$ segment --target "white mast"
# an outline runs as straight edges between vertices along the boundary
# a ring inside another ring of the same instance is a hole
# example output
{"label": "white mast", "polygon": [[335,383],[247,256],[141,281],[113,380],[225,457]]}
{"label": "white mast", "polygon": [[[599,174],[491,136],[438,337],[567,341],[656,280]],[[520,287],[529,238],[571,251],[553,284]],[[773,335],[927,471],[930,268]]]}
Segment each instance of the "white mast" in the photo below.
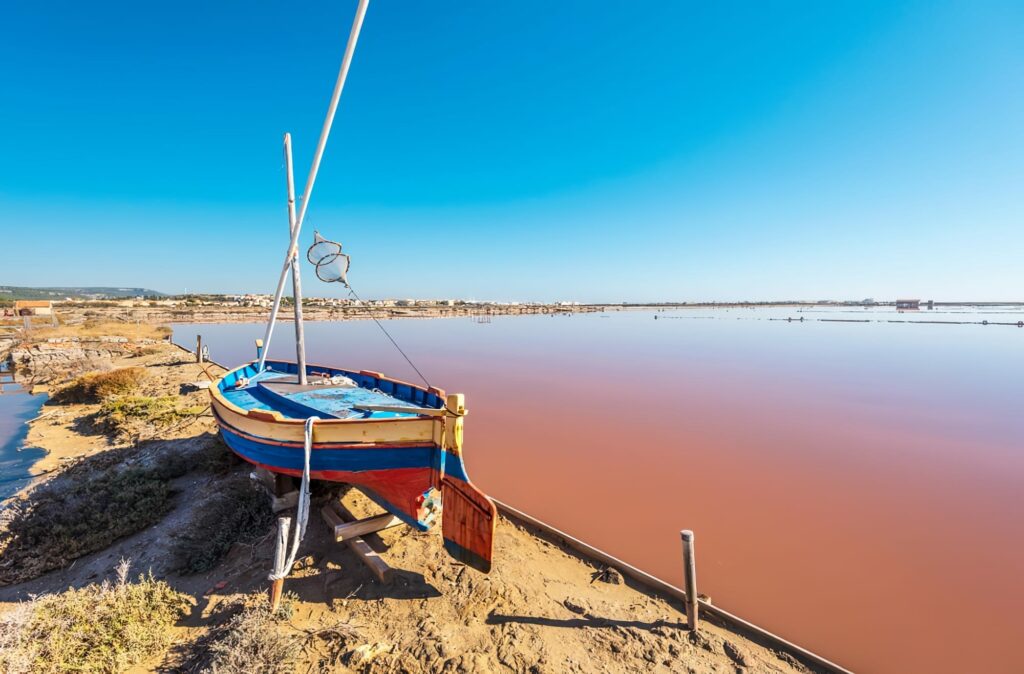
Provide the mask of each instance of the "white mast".
{"label": "white mast", "polygon": [[269,351],[273,330],[287,278],[288,271],[297,255],[297,245],[301,229],[308,206],[319,167],[334,118],[337,107],[347,76],[368,4],[369,0],[359,0],[359,2],[338,76],[313,160],[302,197],[302,206],[291,234],[291,240],[276,290],[273,304],[264,339],[264,347],[258,363],[257,372],[264,371],[266,357]]}
{"label": "white mast", "polygon": [[[292,260],[291,266],[294,304],[294,314],[298,376],[298,384],[307,385],[306,361],[303,317],[300,262],[297,257]],[[294,232],[296,225],[294,182],[290,133],[286,133],[284,137],[284,149],[286,168],[287,198],[287,206],[290,235]]]}

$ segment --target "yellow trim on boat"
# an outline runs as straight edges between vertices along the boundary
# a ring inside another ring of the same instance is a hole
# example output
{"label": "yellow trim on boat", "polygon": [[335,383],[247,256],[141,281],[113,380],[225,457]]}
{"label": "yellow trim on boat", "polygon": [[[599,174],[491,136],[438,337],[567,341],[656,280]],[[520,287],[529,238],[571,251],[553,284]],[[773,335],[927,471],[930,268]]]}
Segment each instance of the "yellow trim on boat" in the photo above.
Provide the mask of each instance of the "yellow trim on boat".
{"label": "yellow trim on boat", "polygon": [[[435,427],[440,425],[440,419],[419,417],[402,418],[360,419],[325,419],[315,424],[313,440],[317,443],[373,443],[432,442],[437,434]],[[234,371],[247,367],[243,365],[226,373],[212,383],[209,388],[212,406],[221,419],[234,428],[246,434],[283,442],[303,443],[305,419],[287,419],[277,411],[267,410],[246,410],[230,402],[219,390],[219,381]]]}

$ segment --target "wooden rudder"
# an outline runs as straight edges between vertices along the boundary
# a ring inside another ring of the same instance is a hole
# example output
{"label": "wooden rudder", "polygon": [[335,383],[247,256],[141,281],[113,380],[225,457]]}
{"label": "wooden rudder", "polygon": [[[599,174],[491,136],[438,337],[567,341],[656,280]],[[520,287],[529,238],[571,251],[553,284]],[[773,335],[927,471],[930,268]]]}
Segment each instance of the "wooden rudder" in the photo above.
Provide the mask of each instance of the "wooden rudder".
{"label": "wooden rudder", "polygon": [[455,559],[483,573],[490,573],[494,536],[497,520],[497,509],[487,496],[478,490],[470,483],[445,476],[442,480],[442,530],[445,548]]}

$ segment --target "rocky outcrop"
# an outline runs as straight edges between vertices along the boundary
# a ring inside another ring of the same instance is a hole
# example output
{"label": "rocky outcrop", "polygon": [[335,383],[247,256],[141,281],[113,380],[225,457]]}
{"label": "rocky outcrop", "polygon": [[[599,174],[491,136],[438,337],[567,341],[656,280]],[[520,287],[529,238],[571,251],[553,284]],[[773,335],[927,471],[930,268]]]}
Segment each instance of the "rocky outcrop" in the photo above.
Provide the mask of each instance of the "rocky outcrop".
{"label": "rocky outcrop", "polygon": [[59,338],[38,343],[22,343],[10,350],[10,361],[19,375],[36,383],[46,383],[58,381],[89,371],[110,369],[114,359],[125,357],[137,349],[137,345],[122,337],[101,337],[94,340],[65,339]]}

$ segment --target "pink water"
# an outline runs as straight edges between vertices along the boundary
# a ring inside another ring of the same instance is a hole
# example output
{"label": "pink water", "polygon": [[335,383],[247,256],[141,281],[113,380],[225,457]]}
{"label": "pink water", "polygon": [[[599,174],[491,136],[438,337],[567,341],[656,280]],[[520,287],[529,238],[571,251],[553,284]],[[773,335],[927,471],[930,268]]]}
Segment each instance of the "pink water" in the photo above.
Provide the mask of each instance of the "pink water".
{"label": "pink water", "polygon": [[[550,317],[495,317],[489,325],[461,319],[387,321],[387,326],[435,385],[467,396],[466,454],[470,475],[483,490],[675,584],[681,584],[679,529],[696,532],[699,589],[714,602],[858,672],[1021,672],[1016,642],[1022,631],[1024,516],[1024,417],[1019,406],[1024,388],[1024,329],[1004,326],[821,323],[766,320],[800,314],[787,310],[688,311],[636,312]],[[307,323],[310,362],[377,370],[410,380],[416,377],[370,322]],[[229,365],[250,359],[262,325],[178,325],[174,339],[191,346],[199,332],[217,360]],[[292,355],[291,324],[280,325],[272,355]]]}

